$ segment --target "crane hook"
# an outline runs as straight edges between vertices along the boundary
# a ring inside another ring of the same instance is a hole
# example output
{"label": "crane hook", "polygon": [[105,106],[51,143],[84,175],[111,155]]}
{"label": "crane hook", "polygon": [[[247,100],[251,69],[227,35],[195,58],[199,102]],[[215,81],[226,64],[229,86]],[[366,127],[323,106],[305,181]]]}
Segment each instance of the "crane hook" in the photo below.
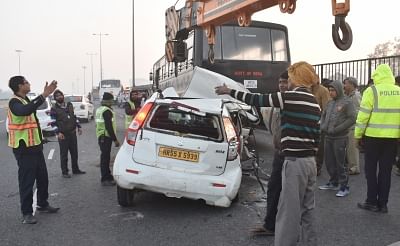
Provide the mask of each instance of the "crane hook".
{"label": "crane hook", "polygon": [[[353,39],[352,30],[350,26],[345,20],[346,16],[342,15],[337,15],[339,16],[335,16],[335,24],[332,24],[332,37],[333,41],[337,48],[344,51],[350,48],[352,44]],[[339,29],[341,30],[342,34],[342,38],[341,38],[339,33]]]}

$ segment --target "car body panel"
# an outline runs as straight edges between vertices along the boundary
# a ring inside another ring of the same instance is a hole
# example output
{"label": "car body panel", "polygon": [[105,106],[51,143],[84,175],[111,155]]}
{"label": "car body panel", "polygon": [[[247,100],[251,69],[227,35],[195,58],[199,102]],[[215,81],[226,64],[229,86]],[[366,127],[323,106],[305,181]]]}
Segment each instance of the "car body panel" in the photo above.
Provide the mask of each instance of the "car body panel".
{"label": "car body panel", "polygon": [[[174,197],[179,198],[183,197],[198,200],[202,199],[209,205],[224,207],[229,207],[232,201],[236,196],[240,187],[242,174],[239,161],[230,162],[223,174],[217,176],[213,175],[201,175],[174,170],[167,170],[139,164],[138,163],[126,161],[131,158],[133,147],[124,142],[119,151],[116,157],[113,168],[113,176],[118,185],[126,189],[141,189],[154,192],[161,193],[169,197]],[[224,184],[226,187],[216,187],[211,184]],[[131,173],[130,170],[136,170],[137,174]]]}

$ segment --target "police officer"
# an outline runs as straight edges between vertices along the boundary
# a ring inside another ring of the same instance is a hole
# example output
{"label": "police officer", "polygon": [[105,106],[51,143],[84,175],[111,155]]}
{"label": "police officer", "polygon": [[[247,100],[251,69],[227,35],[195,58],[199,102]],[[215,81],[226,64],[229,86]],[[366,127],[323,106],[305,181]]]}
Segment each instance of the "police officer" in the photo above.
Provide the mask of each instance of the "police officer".
{"label": "police officer", "polygon": [[110,155],[112,143],[114,140],[115,146],[119,148],[120,144],[116,136],[116,119],[115,114],[112,108],[113,100],[113,95],[109,93],[105,92],[102,99],[101,103],[101,107],[96,110],[96,134],[100,148],[101,152],[101,159],[100,163],[101,175],[101,181],[102,185],[107,186],[111,186],[116,184],[111,174],[110,167]]}
{"label": "police officer", "polygon": [[372,76],[374,84],[367,88],[363,94],[356,123],[355,132],[355,137],[359,144],[362,137],[364,144],[364,152],[365,168],[367,183],[367,197],[366,201],[362,203],[357,203],[359,208],[376,212],[387,213],[388,211],[387,205],[391,183],[391,174],[392,166],[395,161],[397,140],[400,138],[400,88],[395,85],[395,80],[392,72],[390,68],[387,64],[382,64],[377,67]]}
{"label": "police officer", "polygon": [[30,91],[30,83],[22,76],[15,76],[9,79],[9,86],[14,94],[9,101],[8,118],[8,127],[9,131],[8,146],[12,148],[18,165],[18,174],[20,201],[23,218],[22,223],[27,224],[36,224],[37,220],[33,215],[33,186],[36,180],[37,190],[37,210],[40,212],[55,213],[60,209],[49,205],[48,200],[48,174],[43,152],[43,140],[39,122],[36,116],[36,110],[57,87],[57,82],[53,81],[49,84],[46,82],[43,93],[31,101],[26,96]]}
{"label": "police officer", "polygon": [[133,119],[133,118],[139,110],[141,106],[141,97],[138,96],[138,92],[136,91],[131,91],[130,94],[128,101],[126,102],[124,107],[125,111],[125,129],[127,129],[132,121]]}
{"label": "police officer", "polygon": [[52,107],[50,112],[51,118],[55,120],[52,125],[57,127],[56,132],[58,139],[60,150],[60,156],[62,176],[65,178],[71,178],[68,168],[68,152],[70,152],[71,158],[71,165],[73,174],[85,174],[86,172],[79,169],[78,162],[78,151],[77,142],[76,129],[78,130],[78,134],[81,135],[82,133],[81,127],[74,113],[73,106],[71,102],[65,103],[64,98],[64,94],[60,90],[56,90],[53,94],[56,104]]}

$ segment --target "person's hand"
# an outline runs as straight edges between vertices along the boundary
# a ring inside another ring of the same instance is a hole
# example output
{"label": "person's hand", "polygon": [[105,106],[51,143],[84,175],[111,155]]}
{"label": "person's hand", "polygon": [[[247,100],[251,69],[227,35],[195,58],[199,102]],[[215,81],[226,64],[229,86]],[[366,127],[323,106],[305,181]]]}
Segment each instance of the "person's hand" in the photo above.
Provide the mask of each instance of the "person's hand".
{"label": "person's hand", "polygon": [[223,85],[215,87],[215,93],[218,95],[230,94],[231,90],[231,89],[226,86],[225,83]]}
{"label": "person's hand", "polygon": [[78,128],[78,135],[82,135],[82,129],[80,128]]}
{"label": "person's hand", "polygon": [[120,145],[119,141],[117,140],[115,140],[114,143],[115,143],[115,147],[119,147]]}
{"label": "person's hand", "polygon": [[49,85],[48,82],[46,82],[43,93],[42,92],[43,97],[47,98],[50,94],[54,92],[57,87],[57,81],[53,80]]}
{"label": "person's hand", "polygon": [[59,140],[64,140],[65,138],[64,134],[60,132],[60,134],[59,132],[57,136]]}

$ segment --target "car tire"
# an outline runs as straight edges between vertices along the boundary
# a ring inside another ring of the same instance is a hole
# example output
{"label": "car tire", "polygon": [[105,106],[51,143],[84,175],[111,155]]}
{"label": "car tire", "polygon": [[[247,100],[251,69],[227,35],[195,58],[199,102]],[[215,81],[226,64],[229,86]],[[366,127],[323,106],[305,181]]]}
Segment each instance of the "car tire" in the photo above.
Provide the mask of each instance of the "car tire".
{"label": "car tire", "polygon": [[125,207],[133,206],[134,204],[134,190],[131,190],[125,189],[119,186],[117,186],[117,194],[118,202],[120,206]]}

